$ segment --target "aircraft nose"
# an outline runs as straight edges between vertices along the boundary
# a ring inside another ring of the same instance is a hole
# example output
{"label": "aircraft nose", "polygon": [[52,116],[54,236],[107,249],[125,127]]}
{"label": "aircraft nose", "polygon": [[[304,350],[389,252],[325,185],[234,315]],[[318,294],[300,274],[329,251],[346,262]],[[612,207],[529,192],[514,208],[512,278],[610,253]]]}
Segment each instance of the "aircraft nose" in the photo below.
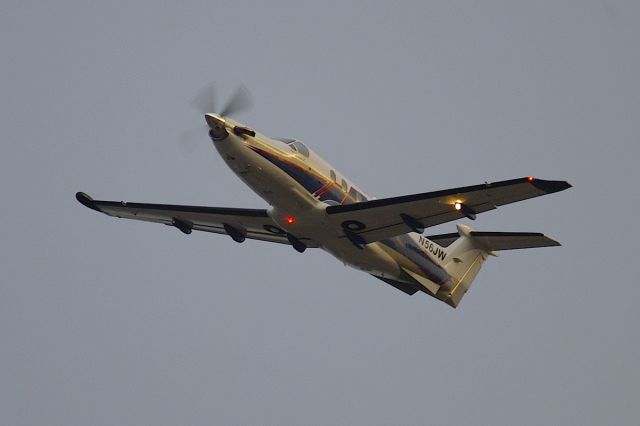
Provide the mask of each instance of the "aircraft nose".
{"label": "aircraft nose", "polygon": [[205,119],[209,128],[209,135],[213,141],[220,141],[228,137],[227,125],[226,120],[222,117],[217,114],[207,113],[205,115]]}
{"label": "aircraft nose", "polygon": [[205,119],[210,129],[218,128],[222,128],[226,127],[226,122],[224,118],[217,114],[212,113],[208,113],[206,114],[205,115]]}

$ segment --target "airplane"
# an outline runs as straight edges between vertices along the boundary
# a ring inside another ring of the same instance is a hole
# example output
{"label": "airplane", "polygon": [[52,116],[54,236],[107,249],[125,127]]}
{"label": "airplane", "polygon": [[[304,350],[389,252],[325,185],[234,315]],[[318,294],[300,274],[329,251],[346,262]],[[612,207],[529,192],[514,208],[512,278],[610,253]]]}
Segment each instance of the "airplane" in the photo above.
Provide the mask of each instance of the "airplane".
{"label": "airplane", "polygon": [[228,117],[246,106],[246,97],[239,90],[220,113],[214,113],[213,103],[202,108],[211,141],[230,169],[270,206],[265,209],[257,209],[140,203],[96,200],[81,191],[76,194],[77,201],[89,208],[110,216],[164,224],[190,235],[194,230],[227,235],[238,243],[251,239],[289,245],[300,254],[309,248],[322,248],[345,264],[360,270],[409,295],[422,292],[456,308],[476,277],[484,261],[504,250],[559,246],[558,242],[540,233],[528,232],[481,232],[461,223],[456,224],[457,232],[427,236],[423,235],[425,228],[465,218],[475,220],[477,215],[504,205],[568,189],[572,186],[566,181],[538,179],[530,176],[508,180],[429,192],[378,199],[367,194],[299,140],[272,138]]}

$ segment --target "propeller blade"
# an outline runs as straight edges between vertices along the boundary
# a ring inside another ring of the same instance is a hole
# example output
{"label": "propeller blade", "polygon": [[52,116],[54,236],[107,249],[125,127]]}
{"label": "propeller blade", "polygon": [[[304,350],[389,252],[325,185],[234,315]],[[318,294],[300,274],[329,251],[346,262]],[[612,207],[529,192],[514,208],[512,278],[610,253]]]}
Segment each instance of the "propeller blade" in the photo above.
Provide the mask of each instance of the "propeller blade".
{"label": "propeller blade", "polygon": [[239,86],[233,95],[219,114],[224,117],[233,115],[248,109],[252,107],[252,101],[251,96],[248,90],[243,86]]}
{"label": "propeller blade", "polygon": [[206,126],[201,126],[183,131],[180,134],[181,150],[186,154],[190,154],[194,152],[196,148],[200,143],[206,137],[208,130]]}
{"label": "propeller blade", "polygon": [[195,109],[202,114],[210,113],[214,113],[216,111],[215,104],[215,89],[213,84],[211,84],[206,86],[193,98],[191,103],[194,108]]}

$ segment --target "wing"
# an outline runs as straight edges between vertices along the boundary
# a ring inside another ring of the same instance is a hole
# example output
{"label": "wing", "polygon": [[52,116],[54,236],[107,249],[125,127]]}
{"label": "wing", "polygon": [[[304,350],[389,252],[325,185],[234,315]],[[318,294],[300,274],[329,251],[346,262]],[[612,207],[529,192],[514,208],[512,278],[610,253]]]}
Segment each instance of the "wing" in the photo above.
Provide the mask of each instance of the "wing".
{"label": "wing", "polygon": [[[188,234],[193,230],[222,234],[228,234],[234,238],[234,232],[238,231],[246,238],[285,244],[290,244],[285,231],[275,225],[264,209],[248,209],[157,204],[134,203],[94,200],[85,193],[77,192],[76,199],[85,206],[113,217],[132,219],[163,224],[175,227]],[[298,238],[309,247],[317,247],[307,238]]]}
{"label": "wing", "polygon": [[[527,177],[523,178],[425,193],[373,200],[354,204],[329,206],[325,209],[333,223],[347,230],[346,234],[351,234],[351,239],[355,235],[357,241],[367,243],[393,237],[417,230],[460,219],[465,216],[474,219],[476,214],[488,211],[503,205],[567,189],[572,186],[567,182],[535,179]],[[342,235],[342,239],[348,236]]]}

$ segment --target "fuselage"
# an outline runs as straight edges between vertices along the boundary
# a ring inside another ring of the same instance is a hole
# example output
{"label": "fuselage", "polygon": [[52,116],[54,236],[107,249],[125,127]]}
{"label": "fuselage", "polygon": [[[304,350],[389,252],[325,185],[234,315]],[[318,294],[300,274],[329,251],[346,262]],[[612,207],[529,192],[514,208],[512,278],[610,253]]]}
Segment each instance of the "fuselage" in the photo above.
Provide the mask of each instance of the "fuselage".
{"label": "fuselage", "polygon": [[444,284],[450,277],[443,267],[447,254],[444,248],[435,245],[415,232],[358,247],[346,238],[336,238],[343,233],[341,226],[332,223],[325,210],[328,205],[349,204],[367,201],[371,198],[346,177],[299,141],[291,139],[274,139],[258,133],[250,137],[230,133],[222,139],[212,138],[214,145],[231,170],[271,206],[267,211],[275,225],[293,236],[308,239],[337,258],[345,264],[377,276],[407,282],[411,281],[406,271],[410,271],[438,284]]}

